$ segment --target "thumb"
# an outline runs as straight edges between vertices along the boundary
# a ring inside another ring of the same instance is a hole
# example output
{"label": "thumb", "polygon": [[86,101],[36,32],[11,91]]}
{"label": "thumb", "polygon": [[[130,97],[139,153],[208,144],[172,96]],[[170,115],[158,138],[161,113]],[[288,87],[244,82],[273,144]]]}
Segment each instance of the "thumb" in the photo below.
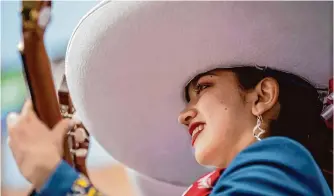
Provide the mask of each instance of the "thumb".
{"label": "thumb", "polygon": [[56,141],[62,143],[66,134],[75,126],[75,121],[70,119],[63,119],[55,125],[52,131],[54,135],[54,137]]}

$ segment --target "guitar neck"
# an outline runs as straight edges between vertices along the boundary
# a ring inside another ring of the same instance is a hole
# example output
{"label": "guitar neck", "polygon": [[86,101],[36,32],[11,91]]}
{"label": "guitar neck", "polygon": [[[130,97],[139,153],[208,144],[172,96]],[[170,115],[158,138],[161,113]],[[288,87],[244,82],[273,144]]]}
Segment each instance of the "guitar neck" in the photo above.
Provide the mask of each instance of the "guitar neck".
{"label": "guitar neck", "polygon": [[[45,48],[44,41],[44,30],[46,26],[40,26],[39,22],[39,13],[41,9],[51,9],[51,2],[23,1],[22,6],[22,20],[23,44],[20,49],[23,62],[26,81],[29,87],[31,97],[34,107],[36,113],[42,122],[44,122],[51,130],[62,118],[53,79],[50,61]],[[70,152],[67,137],[64,140],[64,159],[73,166],[73,158]]]}
{"label": "guitar neck", "polygon": [[37,114],[40,119],[50,128],[51,128],[61,120],[62,118],[59,107],[56,91],[53,80],[52,75],[51,67],[46,51],[44,47],[43,38],[40,37],[37,32],[26,32],[24,38],[24,47],[22,55],[22,59],[24,59],[24,67],[26,79],[28,84],[32,100]]}

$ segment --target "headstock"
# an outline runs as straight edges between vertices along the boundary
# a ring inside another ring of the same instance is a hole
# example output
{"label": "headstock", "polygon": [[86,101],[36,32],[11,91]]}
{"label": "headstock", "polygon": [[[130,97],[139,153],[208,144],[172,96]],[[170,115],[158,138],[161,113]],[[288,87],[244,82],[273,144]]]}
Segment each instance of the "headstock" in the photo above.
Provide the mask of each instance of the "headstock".
{"label": "headstock", "polygon": [[22,7],[21,11],[22,21],[23,32],[36,31],[43,35],[46,28],[50,21],[51,17],[51,1],[22,1]]}

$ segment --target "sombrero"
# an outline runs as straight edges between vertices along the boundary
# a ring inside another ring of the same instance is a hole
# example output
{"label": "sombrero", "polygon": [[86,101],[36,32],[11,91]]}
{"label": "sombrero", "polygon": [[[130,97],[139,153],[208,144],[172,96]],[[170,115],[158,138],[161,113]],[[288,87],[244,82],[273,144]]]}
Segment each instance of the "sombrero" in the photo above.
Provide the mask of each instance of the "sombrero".
{"label": "sombrero", "polygon": [[181,186],[168,183],[153,179],[153,178],[143,175],[133,170],[129,169],[127,169],[127,173],[129,178],[130,183],[133,187],[134,191],[136,194],[136,196],[158,196],[156,195],[163,196],[180,196],[188,189],[189,185],[187,186]]}
{"label": "sombrero", "polygon": [[[188,187],[184,186],[177,185],[166,182],[160,181],[145,175],[141,174],[136,171],[129,168],[125,168],[125,170],[129,184],[136,195],[137,196],[165,196],[182,195]],[[94,137],[90,137],[89,150],[88,155],[86,159],[86,166],[89,171],[96,171],[100,168],[109,168],[120,164],[114,160],[96,140]],[[67,82],[64,74],[65,66],[63,60],[52,61],[51,65],[53,76],[54,82],[57,92],[68,92],[68,87]],[[74,118],[80,121],[80,118],[76,116],[78,114],[74,113]],[[114,179],[111,175],[109,178]],[[100,191],[108,191],[104,189]],[[113,190],[109,189],[111,191]]]}
{"label": "sombrero", "polygon": [[74,31],[68,47],[66,58],[66,72],[69,90],[78,114],[87,128],[110,154],[118,161],[143,174],[159,180],[182,186],[188,185],[208,170],[197,164],[193,155],[190,143],[190,137],[187,132],[177,121],[177,117],[185,105],[182,91],[189,80],[198,74],[218,67],[222,68],[237,64],[255,64],[297,74],[307,79],[319,87],[325,87],[332,72],[332,2],[176,2],[148,2],[104,1],[90,11],[80,22]]}

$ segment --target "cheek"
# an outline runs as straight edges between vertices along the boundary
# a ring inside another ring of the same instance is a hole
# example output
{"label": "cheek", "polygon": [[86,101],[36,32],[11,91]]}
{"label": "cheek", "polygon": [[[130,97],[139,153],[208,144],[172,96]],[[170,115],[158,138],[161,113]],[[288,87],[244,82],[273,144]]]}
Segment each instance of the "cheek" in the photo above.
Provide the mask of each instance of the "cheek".
{"label": "cheek", "polygon": [[231,137],[232,129],[230,121],[230,111],[228,106],[222,104],[218,101],[212,101],[206,105],[210,105],[205,111],[203,107],[203,117],[206,124],[204,131],[200,134],[196,142],[195,147],[196,151],[195,152],[196,159],[200,164],[205,165],[210,165],[216,161],[213,160],[217,159],[217,154],[224,154],[231,148],[229,140]]}
{"label": "cheek", "polygon": [[205,141],[209,141],[206,144],[208,149],[213,152],[217,153],[217,154],[221,153],[225,153],[225,150],[231,150],[233,147],[233,145],[237,139],[236,129],[238,129],[237,124],[235,124],[235,117],[232,110],[231,110],[226,106],[219,108],[217,107],[212,115],[212,118],[208,119],[207,124],[207,134],[202,135],[205,136]]}
{"label": "cheek", "polygon": [[242,134],[242,121],[239,120],[244,118],[241,116],[245,113],[245,109],[239,101],[238,99],[230,97],[224,100],[222,99],[218,99],[215,97],[211,97],[211,99],[205,99],[201,100],[203,105],[199,109],[206,123],[205,129],[198,139],[198,142],[195,147],[197,152],[195,153],[197,161],[201,164],[206,165],[215,164],[217,158],[221,159],[225,157],[219,156],[217,155],[224,155],[228,156],[229,152],[233,151],[236,144],[240,138]]}
{"label": "cheek", "polygon": [[233,128],[238,120],[238,114],[241,109],[236,99],[237,98],[228,97],[219,99],[219,95],[214,95],[205,97],[199,106],[199,110],[202,115],[207,126],[207,130],[210,134],[214,135],[214,134],[223,136],[230,133],[228,132],[233,132]]}

